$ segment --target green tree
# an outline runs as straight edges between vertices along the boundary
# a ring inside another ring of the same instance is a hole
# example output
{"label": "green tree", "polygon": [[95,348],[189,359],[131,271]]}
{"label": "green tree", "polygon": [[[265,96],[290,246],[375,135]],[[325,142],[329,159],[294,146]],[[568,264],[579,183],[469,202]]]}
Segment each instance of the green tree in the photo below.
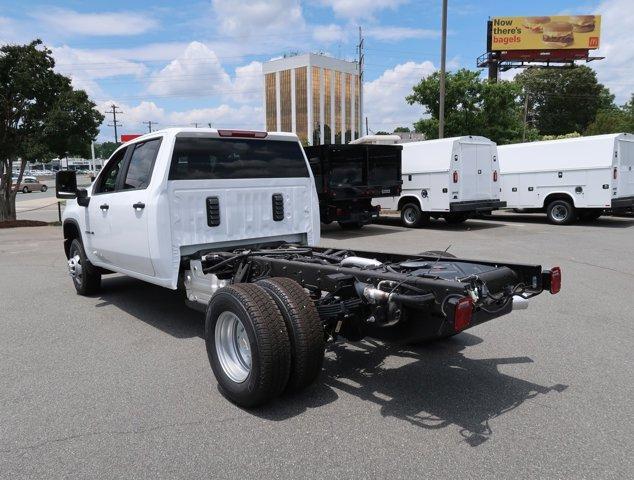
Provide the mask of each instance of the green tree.
{"label": "green tree", "polygon": [[0,221],[15,219],[15,192],[12,192],[11,177],[14,163],[19,162],[18,183],[21,180],[27,160],[49,160],[53,155],[85,154],[91,140],[96,137],[99,124],[103,121],[103,116],[94,109],[95,105],[82,90],[73,90],[69,79],[53,71],[54,61],[49,50],[43,46],[39,39],[27,45],[3,45],[0,50]]}
{"label": "green tree", "polygon": [[117,148],[119,147],[120,143],[111,142],[107,141],[102,143],[95,143],[94,147],[95,149],[95,157],[103,159],[108,159]]}
{"label": "green tree", "polygon": [[407,133],[411,131],[409,127],[397,127],[394,129],[394,133]]}
{"label": "green tree", "polygon": [[612,108],[602,109],[598,111],[594,121],[588,127],[585,132],[586,135],[591,135],[611,133],[630,132],[634,132],[634,94],[632,94],[631,100],[618,108]]}
{"label": "green tree", "polygon": [[[500,144],[514,142],[521,138],[523,126],[521,112],[520,89],[515,83],[503,81],[495,83],[481,78],[480,72],[463,69],[446,75],[445,116],[445,136],[476,135],[485,136]],[[435,72],[413,87],[413,93],[405,99],[411,104],[421,104],[425,109],[425,113],[431,117],[419,120],[414,125],[416,131],[424,133],[427,138],[438,138],[439,98],[439,73]]]}
{"label": "green tree", "polygon": [[584,132],[595,119],[599,110],[609,110],[613,105],[614,98],[607,88],[598,82],[594,70],[586,66],[578,66],[573,68],[560,69],[532,68],[525,71],[515,77],[515,82],[521,86],[524,93],[528,98],[528,106],[533,125],[541,135],[561,135],[573,132]]}

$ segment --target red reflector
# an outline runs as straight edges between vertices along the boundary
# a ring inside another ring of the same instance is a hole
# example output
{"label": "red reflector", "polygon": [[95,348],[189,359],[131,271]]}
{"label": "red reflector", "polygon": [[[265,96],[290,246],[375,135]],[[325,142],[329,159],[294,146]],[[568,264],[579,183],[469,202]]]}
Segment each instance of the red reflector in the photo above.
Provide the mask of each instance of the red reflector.
{"label": "red reflector", "polygon": [[453,173],[453,183],[458,183],[458,173],[459,172],[455,171]]}
{"label": "red reflector", "polygon": [[143,135],[141,134],[122,134],[121,137],[121,142],[124,143],[128,142],[132,140],[141,136]]}
{"label": "red reflector", "polygon": [[613,172],[613,179],[616,180],[618,175],[618,168],[616,167],[614,167]]}
{"label": "red reflector", "polygon": [[471,322],[473,311],[473,300],[469,297],[462,297],[457,303],[455,307],[454,316],[454,330],[458,332],[463,330],[469,326]]}
{"label": "red reflector", "polygon": [[560,267],[554,267],[551,269],[550,294],[556,294],[560,291],[561,287],[561,271]]}
{"label": "red reflector", "polygon": [[498,174],[496,170],[493,173],[493,181],[496,182],[498,181]]}
{"label": "red reflector", "polygon": [[267,132],[255,131],[230,130],[218,130],[219,136],[224,137],[230,137],[253,138],[265,138],[268,134]]}

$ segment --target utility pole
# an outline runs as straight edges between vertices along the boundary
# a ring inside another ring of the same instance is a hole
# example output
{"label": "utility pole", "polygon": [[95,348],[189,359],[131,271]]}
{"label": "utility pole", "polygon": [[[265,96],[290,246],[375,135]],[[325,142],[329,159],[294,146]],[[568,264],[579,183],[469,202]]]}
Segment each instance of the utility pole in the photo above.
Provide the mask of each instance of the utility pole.
{"label": "utility pole", "polygon": [[190,124],[196,128],[198,128],[199,123],[198,122],[194,122]]}
{"label": "utility pole", "polygon": [[151,121],[146,121],[141,123],[148,125],[148,132],[151,133],[152,133],[152,125],[157,125],[158,123],[159,122],[154,122],[150,120]]}
{"label": "utility pole", "polygon": [[440,139],[444,138],[445,108],[445,87],[446,53],[447,20],[447,6],[448,0],[443,0],[442,7],[442,26],[441,49],[440,81],[439,100],[439,132],[438,136]]}
{"label": "utility pole", "polygon": [[[363,88],[364,66],[364,55],[363,51],[364,45],[364,40],[361,26],[359,26],[358,62],[359,72],[359,82],[358,86],[359,92],[359,107],[358,105],[359,116],[358,120],[359,124],[359,131],[362,132],[363,130]],[[367,133],[367,117],[366,119],[366,135]]]}
{"label": "utility pole", "polygon": [[208,127],[211,128],[212,128],[212,123],[210,123],[212,122],[208,123]]}
{"label": "utility pole", "polygon": [[119,140],[117,131],[117,127],[122,126],[122,124],[121,123],[117,121],[117,113],[122,114],[124,113],[113,103],[110,107],[112,109],[105,112],[107,114],[112,114],[113,118],[113,122],[108,124],[108,126],[110,126],[114,127],[114,129],[115,143],[119,143]]}
{"label": "utility pole", "polygon": [[366,135],[370,134],[369,133],[368,122],[368,118],[366,115],[365,119]]}
{"label": "utility pole", "polygon": [[523,125],[523,136],[522,141],[525,142],[526,140],[526,136],[528,117],[528,102],[529,96],[528,92],[525,92],[524,106]]}

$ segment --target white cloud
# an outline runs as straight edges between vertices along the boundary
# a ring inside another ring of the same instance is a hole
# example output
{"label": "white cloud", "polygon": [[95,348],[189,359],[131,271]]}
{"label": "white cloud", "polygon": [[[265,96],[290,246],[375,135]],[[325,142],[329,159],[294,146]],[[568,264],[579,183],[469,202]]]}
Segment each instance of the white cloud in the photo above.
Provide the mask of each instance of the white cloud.
{"label": "white cloud", "polygon": [[367,19],[372,19],[377,12],[386,9],[396,10],[401,5],[407,3],[409,0],[321,0],[321,3],[332,8],[334,12],[337,16],[352,20]]}
{"label": "white cloud", "polygon": [[191,42],[178,58],[174,59],[164,68],[154,75],[148,87],[148,92],[157,95],[211,95],[223,93],[228,93],[231,88],[231,79],[222,66],[215,52],[200,42]]}
{"label": "white cloud", "polygon": [[437,38],[440,36],[440,32],[436,30],[404,27],[386,26],[379,26],[377,27],[372,27],[364,30],[368,37],[383,41],[398,41],[406,39]]}
{"label": "white cloud", "polygon": [[364,84],[364,100],[365,114],[368,118],[370,129],[374,131],[390,131],[399,126],[407,126],[411,128],[412,124],[423,116],[422,106],[418,105],[408,105],[404,98],[412,92],[412,87],[424,78],[436,70],[433,64],[429,61],[418,63],[411,61],[396,66],[383,72],[381,76],[374,80]]}
{"label": "white cloud", "polygon": [[254,60],[253,62],[235,69],[235,76],[233,82],[232,99],[239,103],[248,103],[261,105],[263,101],[263,84],[262,63]]}
{"label": "white cloud", "polygon": [[590,53],[607,57],[603,60],[599,60],[590,64],[597,72],[599,80],[608,87],[616,96],[617,103],[623,103],[628,100],[634,90],[634,84],[632,80],[634,72],[634,49],[632,45],[632,33],[634,29],[634,11],[631,0],[611,0],[602,2],[597,9],[596,13],[602,15],[601,42],[601,49]]}
{"label": "white cloud", "polygon": [[331,24],[327,25],[317,25],[313,27],[313,37],[316,41],[327,44],[338,42],[346,42],[348,37],[347,33],[341,25],[335,24]]}
{"label": "white cloud", "polygon": [[231,1],[221,0],[212,0],[212,7],[216,18],[219,23],[219,31],[227,35],[247,37],[254,36],[261,36],[274,33],[285,33],[290,35],[304,30],[305,22],[299,0],[235,0]]}
{"label": "white cloud", "polygon": [[59,8],[49,8],[34,12],[30,15],[59,33],[92,36],[125,36],[138,35],[146,32],[157,26],[157,22],[148,13],[122,12],[81,13],[69,9]]}

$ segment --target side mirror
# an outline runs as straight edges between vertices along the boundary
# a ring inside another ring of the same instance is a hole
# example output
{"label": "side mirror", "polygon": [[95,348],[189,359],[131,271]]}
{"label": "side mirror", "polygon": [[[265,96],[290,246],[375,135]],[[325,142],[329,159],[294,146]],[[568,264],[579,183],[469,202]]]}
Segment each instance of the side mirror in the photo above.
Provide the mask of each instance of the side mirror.
{"label": "side mirror", "polygon": [[77,180],[75,171],[67,170],[61,170],[56,173],[56,197],[63,199],[72,199],[77,197]]}
{"label": "side mirror", "polygon": [[88,195],[87,189],[83,188],[78,188],[76,191],[76,196],[78,205],[83,207],[87,207],[89,205],[90,199]]}

